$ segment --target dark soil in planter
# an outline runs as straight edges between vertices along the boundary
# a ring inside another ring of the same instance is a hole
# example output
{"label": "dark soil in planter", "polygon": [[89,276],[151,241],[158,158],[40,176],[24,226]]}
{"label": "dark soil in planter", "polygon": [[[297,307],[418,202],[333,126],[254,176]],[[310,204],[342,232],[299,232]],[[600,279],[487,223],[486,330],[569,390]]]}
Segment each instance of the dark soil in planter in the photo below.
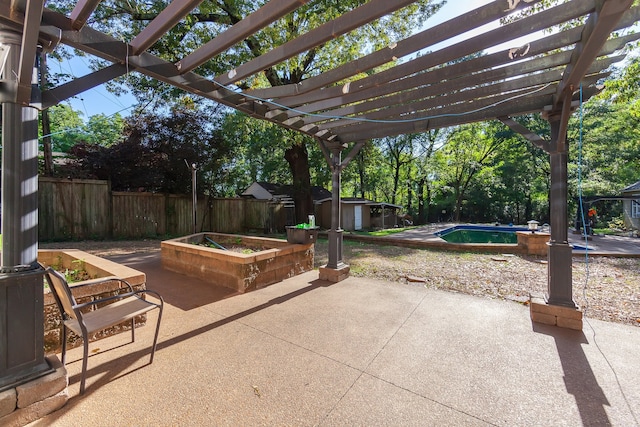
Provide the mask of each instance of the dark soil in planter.
{"label": "dark soil in planter", "polygon": [[[216,242],[226,250],[232,252],[246,254],[250,254],[268,249],[262,246],[258,245],[252,245],[233,242]],[[204,242],[196,243],[196,245],[207,247],[215,249],[222,249],[219,247],[212,243],[207,241],[202,241]]]}

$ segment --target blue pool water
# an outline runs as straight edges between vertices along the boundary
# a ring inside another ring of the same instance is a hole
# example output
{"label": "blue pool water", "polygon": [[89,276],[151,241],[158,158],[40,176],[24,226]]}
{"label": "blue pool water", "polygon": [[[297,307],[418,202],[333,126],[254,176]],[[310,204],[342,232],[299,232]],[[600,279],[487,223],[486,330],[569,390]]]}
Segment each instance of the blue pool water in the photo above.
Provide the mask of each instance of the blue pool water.
{"label": "blue pool water", "polygon": [[472,225],[457,225],[435,233],[435,234],[444,240],[451,243],[506,243],[513,244],[517,243],[517,238],[516,231],[527,231],[527,227],[507,226],[494,226]]}

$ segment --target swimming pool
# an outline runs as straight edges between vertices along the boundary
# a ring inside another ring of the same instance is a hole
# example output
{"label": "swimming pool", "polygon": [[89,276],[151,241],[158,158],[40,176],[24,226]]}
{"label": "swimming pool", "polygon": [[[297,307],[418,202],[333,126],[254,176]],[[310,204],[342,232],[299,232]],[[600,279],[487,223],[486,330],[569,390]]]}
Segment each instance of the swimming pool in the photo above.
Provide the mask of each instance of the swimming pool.
{"label": "swimming pool", "polygon": [[527,227],[507,226],[494,226],[472,225],[457,225],[435,233],[437,236],[450,243],[488,243],[511,244],[517,244],[517,238],[516,231],[528,231]]}

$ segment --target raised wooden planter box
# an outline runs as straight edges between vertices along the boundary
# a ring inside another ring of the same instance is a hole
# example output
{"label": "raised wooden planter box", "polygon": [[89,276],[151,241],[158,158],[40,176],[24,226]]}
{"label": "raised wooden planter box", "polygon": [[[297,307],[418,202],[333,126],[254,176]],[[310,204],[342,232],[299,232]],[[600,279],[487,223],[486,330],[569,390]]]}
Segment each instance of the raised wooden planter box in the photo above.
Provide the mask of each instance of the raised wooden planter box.
{"label": "raised wooden planter box", "polygon": [[[292,244],[279,239],[232,235],[217,233],[198,233],[184,237],[163,241],[161,245],[162,264],[164,268],[235,290],[242,293],[264,287],[313,269],[314,249],[313,243],[303,244]],[[263,249],[252,253],[241,253],[228,250],[217,249],[198,245],[208,238],[223,246],[242,245]]]}
{"label": "raised wooden planter box", "polygon": [[[137,290],[146,288],[146,275],[142,272],[79,250],[38,250],[38,261],[45,266],[50,266],[58,270],[82,268],[90,275],[92,279],[113,276],[126,280]],[[53,295],[45,288],[44,301],[44,346],[46,354],[58,352],[61,347],[60,327],[62,319]],[[70,283],[72,291],[78,303],[82,303],[128,291],[128,288],[122,288],[120,281],[109,281],[97,284],[74,288],[85,282]],[[129,323],[110,328],[95,335],[91,341],[113,335],[130,329]],[[81,344],[81,339],[70,333],[68,347],[73,347]],[[136,320],[136,325],[142,325],[147,320],[145,315]]]}

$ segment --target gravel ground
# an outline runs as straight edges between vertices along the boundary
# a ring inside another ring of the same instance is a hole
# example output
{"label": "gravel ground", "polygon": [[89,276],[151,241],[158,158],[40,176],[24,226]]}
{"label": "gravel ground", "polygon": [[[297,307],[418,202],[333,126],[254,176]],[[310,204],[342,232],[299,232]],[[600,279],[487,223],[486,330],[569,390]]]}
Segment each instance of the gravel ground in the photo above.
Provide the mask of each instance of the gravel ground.
{"label": "gravel ground", "polygon": [[[344,240],[343,259],[351,266],[351,274],[360,277],[369,277],[419,286],[469,294],[482,297],[511,300],[526,304],[530,293],[544,293],[547,286],[547,267],[545,259],[536,257],[452,252],[406,248],[394,246],[380,246]],[[590,257],[587,263],[584,258],[573,258],[573,290],[576,303],[581,306],[587,317],[633,325],[640,327],[640,258]],[[75,248],[100,256],[107,256],[130,253],[160,251],[160,240],[140,240],[136,241],[93,241],[50,243],[41,243],[40,248]],[[316,245],[316,268],[327,263],[327,241],[320,240]]]}

